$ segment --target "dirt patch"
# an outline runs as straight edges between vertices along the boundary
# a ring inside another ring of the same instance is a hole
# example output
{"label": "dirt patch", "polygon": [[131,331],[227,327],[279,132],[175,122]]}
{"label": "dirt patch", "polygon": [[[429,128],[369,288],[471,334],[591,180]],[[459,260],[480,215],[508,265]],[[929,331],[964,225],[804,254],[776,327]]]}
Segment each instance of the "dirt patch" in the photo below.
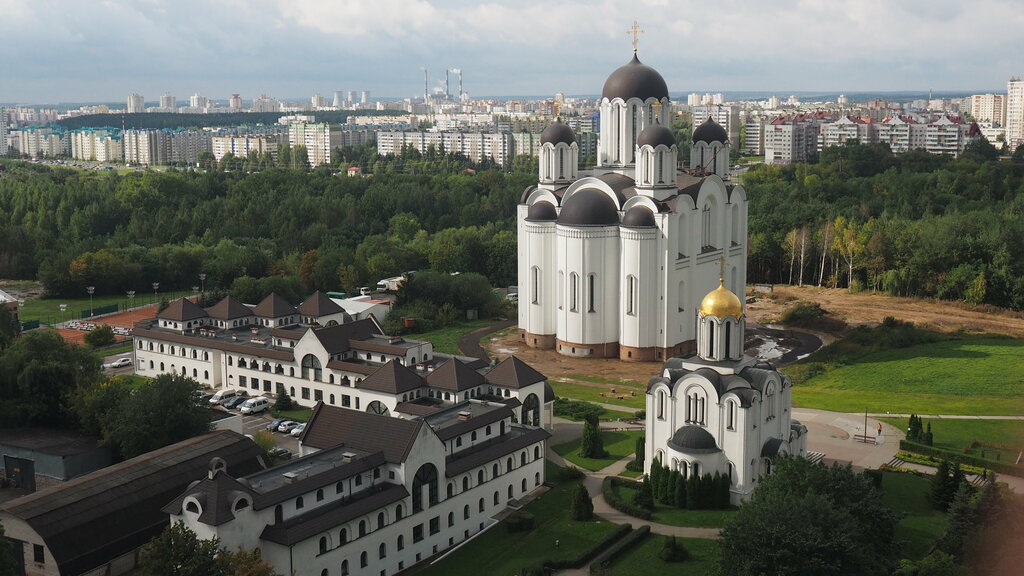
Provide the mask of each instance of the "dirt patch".
{"label": "dirt patch", "polygon": [[42,297],[45,291],[42,284],[34,281],[18,280],[4,280],[0,279],[0,290],[4,291],[16,299],[21,300],[37,299]]}

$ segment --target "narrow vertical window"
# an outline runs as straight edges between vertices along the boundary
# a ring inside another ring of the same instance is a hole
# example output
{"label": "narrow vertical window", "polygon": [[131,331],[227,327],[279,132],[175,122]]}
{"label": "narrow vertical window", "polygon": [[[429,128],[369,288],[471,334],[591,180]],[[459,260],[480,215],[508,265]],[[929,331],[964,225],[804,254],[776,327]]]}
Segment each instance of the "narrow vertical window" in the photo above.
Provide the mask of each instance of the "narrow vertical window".
{"label": "narrow vertical window", "polygon": [[730,359],[731,343],[731,322],[727,321],[725,323],[725,352],[724,359]]}
{"label": "narrow vertical window", "polygon": [[558,309],[563,309],[564,303],[564,284],[565,280],[564,276],[564,272],[560,270],[558,273],[557,295],[558,303]]}
{"label": "narrow vertical window", "polygon": [[579,276],[576,272],[570,274],[570,285],[569,289],[570,293],[570,311],[574,312],[578,311],[579,287]]}
{"label": "narrow vertical window", "polygon": [[596,286],[595,274],[589,274],[588,277],[588,312],[595,313]]}
{"label": "narrow vertical window", "polygon": [[713,321],[708,320],[708,353],[707,351],[708,358],[714,358],[714,338],[715,326]]}
{"label": "narrow vertical window", "polygon": [[630,315],[635,315],[637,310],[637,280],[635,276],[629,275],[627,278],[626,296],[627,300],[626,305],[626,312]]}
{"label": "narrow vertical window", "polygon": [[539,267],[535,266],[531,268],[530,285],[530,293],[531,301],[534,305],[539,303],[540,277],[541,273]]}

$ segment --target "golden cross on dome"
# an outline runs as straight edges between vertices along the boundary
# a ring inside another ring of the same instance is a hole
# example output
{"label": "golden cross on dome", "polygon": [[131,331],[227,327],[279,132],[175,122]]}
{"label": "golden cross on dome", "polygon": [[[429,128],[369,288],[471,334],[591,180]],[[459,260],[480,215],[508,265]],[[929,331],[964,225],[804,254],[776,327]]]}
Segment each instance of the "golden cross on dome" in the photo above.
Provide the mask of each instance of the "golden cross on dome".
{"label": "golden cross on dome", "polygon": [[633,26],[626,33],[633,36],[633,45],[634,53],[638,52],[637,51],[638,43],[638,39],[639,35],[644,33],[645,31],[639,27],[637,20],[634,20]]}

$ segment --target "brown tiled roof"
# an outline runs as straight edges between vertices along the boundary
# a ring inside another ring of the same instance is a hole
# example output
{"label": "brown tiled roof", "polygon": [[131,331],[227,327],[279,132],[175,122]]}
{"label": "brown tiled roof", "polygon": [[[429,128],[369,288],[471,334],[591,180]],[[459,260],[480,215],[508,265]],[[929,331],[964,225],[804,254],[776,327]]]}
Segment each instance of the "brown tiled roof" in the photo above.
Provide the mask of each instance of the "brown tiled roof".
{"label": "brown tiled roof", "polygon": [[382,484],[377,487],[366,489],[370,493],[352,500],[340,500],[325,506],[318,507],[305,514],[291,518],[282,523],[266,525],[259,538],[282,545],[290,546],[332,529],[340,525],[407,498],[409,494],[404,485]]}
{"label": "brown tiled roof", "polygon": [[300,328],[296,329],[286,328],[274,328],[270,330],[270,336],[277,338],[285,338],[295,340],[299,340],[309,328]]}
{"label": "brown tiled roof", "polygon": [[408,414],[414,416],[427,416],[438,412],[444,409],[444,405],[439,405],[425,404],[417,402],[400,402],[395,406],[395,411],[404,414]]}
{"label": "brown tiled roof", "polygon": [[522,449],[532,444],[545,440],[552,435],[542,428],[536,428],[528,431],[514,438],[497,441],[479,450],[460,452],[450,455],[446,458],[445,475],[450,478],[466,472],[493,460]]}
{"label": "brown tiled roof", "polygon": [[253,315],[252,310],[239,301],[229,295],[224,298],[206,311],[209,317],[221,320],[230,320]]}
{"label": "brown tiled roof", "polygon": [[275,293],[271,293],[252,309],[252,313],[259,317],[268,318],[277,318],[295,314],[297,309],[281,296]]}
{"label": "brown tiled roof", "polygon": [[190,482],[206,475],[212,457],[224,458],[231,473],[248,474],[261,469],[260,449],[245,436],[229,431],[219,431],[183,441],[0,505],[0,512],[21,519],[40,535],[56,561],[61,574],[79,574],[84,573],[140,546],[165,529],[168,524],[168,515],[160,509],[186,489]]}
{"label": "brown tiled roof", "polygon": [[344,444],[351,447],[369,452],[383,451],[386,461],[394,463],[402,462],[406,459],[420,429],[425,424],[421,421],[413,421],[327,405],[319,402],[314,409],[304,431],[302,441],[303,445],[319,449],[325,449]]}
{"label": "brown tiled roof", "polygon": [[485,375],[485,379],[488,383],[508,388],[517,389],[546,380],[546,377],[521,360],[514,356],[510,356],[500,363]]}
{"label": "brown tiled roof", "polygon": [[[253,345],[248,345],[233,341],[224,335],[216,338],[193,336],[146,328],[142,325],[137,325],[133,332],[136,337],[141,337],[157,339],[164,341],[214,349],[253,356],[257,356],[263,359],[271,359],[285,361],[294,361],[294,353],[290,350],[282,350]],[[249,338],[248,333],[240,335],[244,338]]]}
{"label": "brown tiled roof", "polygon": [[343,308],[328,297],[325,294],[318,290],[311,295],[297,307],[298,312],[304,316],[319,317],[345,312]]}
{"label": "brown tiled roof", "polygon": [[314,329],[314,333],[329,355],[333,355],[348,351],[352,340],[362,340],[382,333],[379,327],[373,319],[367,318],[360,320],[334,326]]}
{"label": "brown tiled roof", "polygon": [[410,347],[382,342],[363,340],[354,340],[349,343],[350,348],[357,350],[390,354],[395,355],[404,356]]}
{"label": "brown tiled roof", "polygon": [[358,374],[370,375],[377,371],[381,367],[374,365],[363,364],[339,360],[332,360],[327,363],[327,368],[331,369],[357,373]]}
{"label": "brown tiled roof", "polygon": [[400,394],[426,386],[424,379],[408,368],[392,359],[356,386],[360,389],[383,392],[391,394]]}
{"label": "brown tiled roof", "polygon": [[433,388],[458,392],[473,388],[484,383],[484,377],[457,358],[450,358],[425,377],[428,385]]}
{"label": "brown tiled roof", "polygon": [[171,320],[181,322],[207,317],[207,313],[205,310],[184,297],[173,301],[161,312],[156,316],[160,319]]}

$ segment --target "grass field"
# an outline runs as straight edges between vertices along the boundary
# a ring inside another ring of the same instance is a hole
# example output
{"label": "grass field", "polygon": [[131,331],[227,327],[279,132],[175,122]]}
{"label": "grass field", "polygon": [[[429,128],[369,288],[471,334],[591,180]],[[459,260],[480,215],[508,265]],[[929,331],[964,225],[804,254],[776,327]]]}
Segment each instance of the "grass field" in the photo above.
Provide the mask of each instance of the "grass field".
{"label": "grass field", "polygon": [[448,354],[461,355],[462,353],[458,348],[458,340],[466,334],[474,330],[495,324],[498,321],[492,320],[477,320],[462,322],[448,327],[426,332],[409,334],[409,336],[418,340],[424,340],[432,343],[435,351]]}
{"label": "grass field", "polygon": [[651,534],[638,545],[625,553],[610,566],[608,572],[609,576],[647,576],[651,575],[710,576],[718,574],[719,554],[719,542],[715,540],[684,538],[678,538],[677,542],[683,545],[691,554],[691,559],[680,563],[667,563],[659,559],[658,554],[664,544],[665,536]]}
{"label": "grass field", "polygon": [[[1003,446],[1001,459],[1014,458],[1020,450],[1024,450],[1024,421],[1014,420],[932,419],[925,418],[925,426],[931,423],[935,447],[958,452],[968,449],[968,453],[974,454],[980,457],[982,448],[970,449],[971,444],[975,441],[990,447]],[[906,418],[883,418],[882,420],[905,431],[908,423]],[[986,457],[993,459],[995,450],[991,448],[986,448]]]}
{"label": "grass field", "polygon": [[[44,324],[54,324],[79,318],[90,309],[90,301],[87,295],[83,298],[67,299],[30,299],[25,301],[25,305],[19,312],[20,320],[25,321],[39,320]],[[125,294],[110,296],[93,296],[92,307],[98,308],[116,303],[123,310],[129,302]],[[139,291],[130,304],[134,307],[154,304],[154,296],[152,292]],[[160,297],[169,301],[184,296],[192,296],[193,292],[159,292]],[[62,314],[60,310],[60,304],[67,304],[67,310]]]}
{"label": "grass field", "polygon": [[946,515],[933,509],[928,501],[930,490],[930,483],[928,479],[909,474],[891,473],[883,473],[883,503],[893,509],[907,514],[897,525],[896,538],[903,543],[903,556],[913,559],[918,559],[925,555],[935,541],[945,530],[947,523]]}
{"label": "grass field", "polygon": [[307,422],[311,413],[311,409],[307,408],[299,408],[291,410],[273,410],[272,413],[275,418],[283,418],[300,422]]}
{"label": "grass field", "polygon": [[553,447],[555,452],[578,467],[592,471],[600,470],[609,465],[634,454],[637,438],[644,435],[644,431],[601,431],[605,450],[610,454],[607,458],[600,459],[584,458],[579,455],[580,440],[577,440]]}
{"label": "grass field", "polygon": [[793,389],[794,403],[800,406],[845,412],[881,412],[931,414],[1000,415],[1024,415],[1024,341],[999,338],[965,337],[957,339],[867,353],[814,376]]}
{"label": "grass field", "polygon": [[645,408],[645,396],[643,392],[638,392],[635,396],[631,396],[627,393],[608,396],[601,394],[608,394],[607,388],[569,382],[561,382],[553,379],[549,381],[557,396],[561,397],[598,403],[606,403],[640,411]]}
{"label": "grass field", "polygon": [[568,482],[559,485],[540,498],[524,508],[535,516],[535,528],[529,532],[509,533],[502,524],[494,527],[439,563],[416,574],[423,576],[517,575],[524,566],[537,564],[543,559],[560,559],[574,557],[614,530],[616,525],[606,522],[578,522],[571,519],[570,514],[571,492],[578,482]]}

